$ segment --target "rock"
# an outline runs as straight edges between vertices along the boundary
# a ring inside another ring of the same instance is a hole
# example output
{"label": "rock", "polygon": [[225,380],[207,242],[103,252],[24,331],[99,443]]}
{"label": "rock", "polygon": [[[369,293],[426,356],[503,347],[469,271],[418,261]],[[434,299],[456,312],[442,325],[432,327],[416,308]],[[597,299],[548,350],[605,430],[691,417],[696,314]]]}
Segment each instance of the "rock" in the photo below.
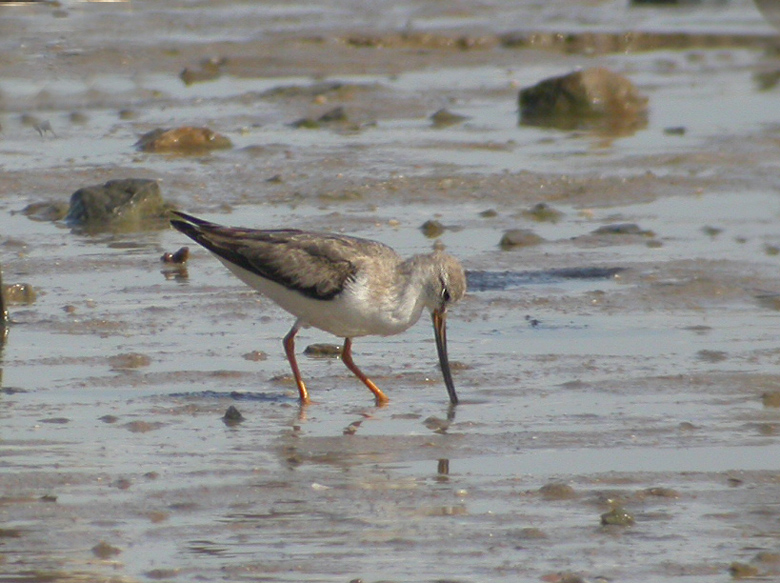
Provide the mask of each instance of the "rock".
{"label": "rock", "polygon": [[189,248],[185,246],[173,253],[167,252],[162,255],[160,259],[162,263],[171,264],[181,264],[186,263],[189,257]]}
{"label": "rock", "polygon": [[499,243],[500,247],[505,250],[517,247],[531,246],[543,243],[545,240],[531,230],[523,229],[513,229],[505,232]]}
{"label": "rock", "polygon": [[34,303],[37,298],[37,293],[31,284],[25,283],[11,284],[4,286],[0,283],[4,300],[6,304],[18,304],[29,305]]}
{"label": "rock", "polygon": [[752,578],[759,575],[759,569],[751,565],[735,561],[730,564],[729,568],[729,572],[733,578],[737,579],[744,578]]}
{"label": "rock", "polygon": [[647,98],[639,94],[629,79],[598,66],[562,76],[546,79],[534,86],[520,91],[519,98],[521,124],[551,127],[562,129],[606,129],[618,134],[631,133],[647,124]]}
{"label": "rock", "polygon": [[145,134],[134,144],[140,151],[158,153],[201,154],[211,150],[232,148],[232,143],[228,138],[205,127],[184,127],[170,129],[157,129]]}
{"label": "rock", "polygon": [[593,231],[593,234],[598,235],[637,235],[651,237],[655,235],[653,231],[641,229],[636,223],[616,223],[602,226]]}
{"label": "rock", "polygon": [[441,236],[444,232],[446,228],[440,221],[433,219],[425,221],[421,226],[420,229],[425,237],[430,238],[435,238]]}
{"label": "rock", "polygon": [[445,108],[440,109],[430,116],[430,119],[434,128],[441,128],[459,124],[470,119],[469,117],[453,113]]}
{"label": "rock", "polygon": [[557,223],[562,218],[563,213],[545,203],[538,203],[529,209],[521,212],[522,216],[538,222],[548,222]]}
{"label": "rock", "polygon": [[343,106],[338,106],[326,112],[317,118],[302,118],[291,123],[291,126],[295,128],[312,129],[319,129],[322,125],[335,124],[346,124],[348,121],[348,117]]}
{"label": "rock", "polygon": [[67,214],[69,207],[67,203],[63,202],[39,202],[28,204],[20,213],[35,221],[53,221],[62,220]]}
{"label": "rock", "polygon": [[180,78],[185,85],[189,85],[200,82],[210,81],[218,78],[222,74],[222,69],[227,62],[227,58],[221,58],[214,57],[205,59],[200,62],[200,68],[196,69],[184,68],[180,74]]}
{"label": "rock", "polygon": [[123,551],[119,548],[109,544],[103,541],[91,548],[93,554],[97,557],[101,559],[108,559],[121,553]]}
{"label": "rock", "polygon": [[643,492],[645,495],[663,498],[670,498],[677,499],[681,497],[680,492],[674,489],[665,487],[652,487],[644,489]]}
{"label": "rock", "polygon": [[337,358],[341,356],[342,348],[340,345],[321,343],[316,343],[307,346],[304,350],[304,354],[310,357],[319,358]]}
{"label": "rock", "polygon": [[634,517],[627,511],[621,507],[616,507],[608,512],[601,515],[601,524],[607,526],[611,525],[614,526],[632,526],[635,522]]}
{"label": "rock", "polygon": [[780,391],[769,391],[762,394],[762,402],[764,407],[769,408],[776,408],[780,407]]}
{"label": "rock", "polygon": [[539,493],[547,500],[563,500],[575,498],[577,496],[575,490],[570,485],[557,482],[551,482],[546,484],[539,489]]}
{"label": "rock", "polygon": [[[158,183],[154,180],[132,178],[109,181],[102,185],[95,185],[82,188],[76,191],[71,197],[69,211],[64,220],[73,228],[94,232],[111,229],[130,231],[139,230],[144,227],[156,226],[162,228],[167,224],[163,218],[169,207],[163,200]],[[154,225],[155,219],[160,225]]]}
{"label": "rock", "polygon": [[323,124],[338,122],[344,122],[349,121],[345,110],[342,106],[338,106],[326,112],[319,117],[317,121]]}
{"label": "rock", "polygon": [[149,366],[151,363],[151,359],[148,355],[137,353],[125,353],[123,354],[115,355],[108,358],[109,365],[112,370],[117,371],[130,370]]}
{"label": "rock", "polygon": [[228,407],[228,408],[222,418],[224,423],[229,426],[234,426],[244,421],[245,419],[238,409],[232,405]]}

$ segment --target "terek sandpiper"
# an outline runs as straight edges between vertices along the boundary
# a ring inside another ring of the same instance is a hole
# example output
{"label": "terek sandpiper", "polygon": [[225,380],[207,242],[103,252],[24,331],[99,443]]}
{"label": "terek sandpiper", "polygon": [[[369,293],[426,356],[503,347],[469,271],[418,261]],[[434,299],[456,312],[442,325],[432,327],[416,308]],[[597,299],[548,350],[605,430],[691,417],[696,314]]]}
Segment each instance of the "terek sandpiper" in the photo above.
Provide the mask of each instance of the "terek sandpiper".
{"label": "terek sandpiper", "polygon": [[394,335],[404,331],[417,322],[425,308],[431,311],[439,361],[451,404],[457,404],[458,400],[451,374],[446,344],[446,309],[462,298],[466,291],[466,276],[458,259],[440,251],[412,256],[404,261],[392,248],[375,241],[336,234],[310,232],[292,229],[262,230],[221,226],[177,211],[171,225],[209,250],[237,277],[272,300],[297,319],[282,342],[296,382],[302,405],[311,402],[295,358],[294,339],[300,328],[312,326],[345,339],[341,357],[345,365],[372,391],[378,405],[388,403],[388,398],[354,363],[351,350],[353,338],[368,335]]}

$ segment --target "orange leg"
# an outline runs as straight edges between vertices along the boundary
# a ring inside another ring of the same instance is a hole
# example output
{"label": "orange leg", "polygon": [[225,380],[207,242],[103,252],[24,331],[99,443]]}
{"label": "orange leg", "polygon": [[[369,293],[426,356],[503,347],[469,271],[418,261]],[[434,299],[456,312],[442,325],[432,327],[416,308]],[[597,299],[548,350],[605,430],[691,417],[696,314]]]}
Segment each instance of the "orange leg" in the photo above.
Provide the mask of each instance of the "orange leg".
{"label": "orange leg", "polygon": [[352,358],[351,350],[352,342],[350,338],[346,338],[345,341],[342,353],[342,360],[349,370],[362,381],[375,396],[376,404],[381,406],[389,402],[388,397],[361,371],[355,364]]}
{"label": "orange leg", "polygon": [[309,398],[307,389],[302,379],[295,355],[295,348],[294,337],[300,329],[296,323],[285,337],[283,341],[284,348],[294,376],[295,381],[299,391],[301,404],[308,404],[311,402]]}

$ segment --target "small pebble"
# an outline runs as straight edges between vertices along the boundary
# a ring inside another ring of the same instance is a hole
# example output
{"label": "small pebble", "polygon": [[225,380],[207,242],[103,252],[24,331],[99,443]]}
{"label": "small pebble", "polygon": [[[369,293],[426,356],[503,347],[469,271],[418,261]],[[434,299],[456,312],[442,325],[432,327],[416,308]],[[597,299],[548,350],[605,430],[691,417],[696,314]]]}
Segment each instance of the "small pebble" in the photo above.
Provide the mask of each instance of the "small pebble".
{"label": "small pebble", "polygon": [[307,346],[304,351],[304,354],[311,357],[320,358],[337,358],[341,356],[342,348],[340,345],[321,343],[317,343]]}
{"label": "small pebble", "polygon": [[538,203],[531,208],[522,212],[522,216],[538,222],[549,222],[556,223],[562,218],[563,213],[553,208],[546,203]]}
{"label": "small pebble", "polygon": [[106,559],[119,554],[123,551],[117,547],[111,545],[103,541],[91,548],[93,554],[97,557],[101,559]]}
{"label": "small pebble", "polygon": [[780,391],[770,391],[762,394],[762,402],[764,407],[771,408],[776,408],[780,407]]}
{"label": "small pebble", "polygon": [[189,256],[189,248],[185,246],[173,253],[166,252],[160,258],[163,263],[176,264],[183,264],[188,260]]}
{"label": "small pebble", "polygon": [[505,232],[498,245],[505,250],[517,247],[522,247],[538,245],[546,241],[542,237],[530,230],[524,229],[513,229]]}
{"label": "small pebble", "polygon": [[440,222],[436,220],[427,220],[421,225],[420,229],[426,238],[435,238],[441,236],[445,230],[445,226]]}
{"label": "small pebble", "polygon": [[656,234],[649,230],[644,230],[634,223],[619,223],[617,224],[604,225],[593,231],[594,234],[599,235],[638,235],[652,237]]}
{"label": "small pebble", "polygon": [[539,491],[543,498],[550,500],[562,500],[576,498],[576,493],[574,488],[567,484],[556,482],[552,482],[542,486]]}
{"label": "small pebble", "polygon": [[748,578],[755,577],[760,573],[757,567],[736,561],[730,564],[729,568],[729,572],[733,578],[737,579],[742,578]]}
{"label": "small pebble", "polygon": [[237,425],[245,420],[245,419],[238,409],[234,405],[230,405],[222,418],[224,423],[229,426]]}
{"label": "small pebble", "polygon": [[601,515],[601,525],[628,526],[635,524],[635,519],[631,514],[621,507],[616,507],[608,512]]}

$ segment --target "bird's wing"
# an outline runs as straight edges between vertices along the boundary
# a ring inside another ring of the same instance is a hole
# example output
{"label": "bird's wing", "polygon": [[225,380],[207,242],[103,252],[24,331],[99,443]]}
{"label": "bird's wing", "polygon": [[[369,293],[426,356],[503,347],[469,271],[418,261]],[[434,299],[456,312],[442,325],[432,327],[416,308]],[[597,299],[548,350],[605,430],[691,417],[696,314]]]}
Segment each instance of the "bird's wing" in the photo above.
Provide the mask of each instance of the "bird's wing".
{"label": "bird's wing", "polygon": [[177,211],[177,218],[171,220],[172,226],[220,257],[239,266],[244,269],[314,299],[327,300],[339,294],[350,280],[354,279],[359,268],[359,258],[363,255],[375,255],[396,254],[389,247],[377,242],[339,235],[309,232],[292,229],[262,230],[228,227],[209,222]]}

